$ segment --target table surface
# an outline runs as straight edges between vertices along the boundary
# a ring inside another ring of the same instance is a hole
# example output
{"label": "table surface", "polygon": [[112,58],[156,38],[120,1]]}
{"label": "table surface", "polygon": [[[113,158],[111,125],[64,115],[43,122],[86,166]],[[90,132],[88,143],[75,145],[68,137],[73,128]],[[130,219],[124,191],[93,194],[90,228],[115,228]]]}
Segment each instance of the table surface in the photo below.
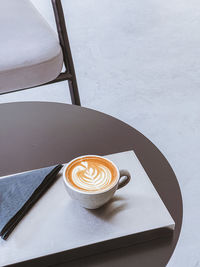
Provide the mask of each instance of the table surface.
{"label": "table surface", "polygon": [[[144,243],[91,256],[68,263],[68,266],[134,266],[166,266],[174,250],[179,237],[182,221],[182,201],[180,189],[175,174],[166,159],[162,154],[149,140],[136,130],[123,122],[105,114],[92,110],[76,106],[64,104],[44,102],[25,102],[21,103],[0,104],[0,123],[1,127],[0,134],[0,176],[52,165],[58,163],[67,162],[73,158],[85,154],[94,154],[103,155],[130,150],[134,150],[136,154],[174,220],[176,224],[176,228],[174,232],[173,238],[169,239],[162,238]],[[61,264],[58,266],[66,266]]]}

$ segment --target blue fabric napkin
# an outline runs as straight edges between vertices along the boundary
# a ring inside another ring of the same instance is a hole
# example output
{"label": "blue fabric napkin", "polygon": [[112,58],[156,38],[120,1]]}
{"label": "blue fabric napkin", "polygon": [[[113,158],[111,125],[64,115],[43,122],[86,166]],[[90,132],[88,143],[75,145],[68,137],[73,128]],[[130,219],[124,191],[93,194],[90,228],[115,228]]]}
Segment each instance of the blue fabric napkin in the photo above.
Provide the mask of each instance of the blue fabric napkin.
{"label": "blue fabric napkin", "polygon": [[0,234],[3,239],[6,239],[18,223],[22,218],[34,204],[45,192],[51,185],[55,180],[58,173],[62,167],[62,165],[56,165],[58,166],[53,166],[35,170],[2,178],[0,178]]}

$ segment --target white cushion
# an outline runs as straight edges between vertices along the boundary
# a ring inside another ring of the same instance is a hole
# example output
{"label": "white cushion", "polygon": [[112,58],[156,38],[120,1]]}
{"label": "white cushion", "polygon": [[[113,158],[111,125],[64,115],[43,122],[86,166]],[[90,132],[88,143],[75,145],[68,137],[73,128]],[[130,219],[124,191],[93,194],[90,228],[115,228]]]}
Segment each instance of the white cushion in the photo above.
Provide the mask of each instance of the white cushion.
{"label": "white cushion", "polygon": [[56,33],[52,30],[45,20],[29,0],[6,0],[0,2],[0,93],[36,86],[54,79],[58,76],[61,71],[63,63],[62,51],[61,50]]}

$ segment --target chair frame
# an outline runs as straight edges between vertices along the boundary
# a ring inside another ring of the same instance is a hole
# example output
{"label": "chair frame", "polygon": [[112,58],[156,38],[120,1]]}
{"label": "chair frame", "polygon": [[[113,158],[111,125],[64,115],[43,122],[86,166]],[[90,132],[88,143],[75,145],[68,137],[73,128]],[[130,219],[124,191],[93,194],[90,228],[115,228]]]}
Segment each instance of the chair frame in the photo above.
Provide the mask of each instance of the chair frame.
{"label": "chair frame", "polygon": [[62,50],[64,63],[66,70],[64,73],[60,73],[60,74],[55,80],[48,82],[51,83],[58,82],[66,80],[68,80],[68,82],[71,98],[72,104],[79,105],[81,105],[80,100],[78,88],[75,71],[69,41],[68,35],[67,33],[65,21],[61,0],[51,0],[52,2],[54,13],[57,29],[59,40]]}
{"label": "chair frame", "polygon": [[[67,80],[68,82],[72,104],[81,106],[81,105],[78,88],[75,71],[69,41],[66,26],[61,0],[51,0],[53,8],[57,29],[59,40],[60,45],[62,50],[63,58],[65,69],[65,71],[60,73],[57,78],[53,80],[43,84],[38,85],[32,87],[38,87],[40,86]],[[14,92],[28,89],[29,88],[25,88],[21,89],[13,90],[12,91],[4,93],[0,93],[1,94],[11,93]]]}

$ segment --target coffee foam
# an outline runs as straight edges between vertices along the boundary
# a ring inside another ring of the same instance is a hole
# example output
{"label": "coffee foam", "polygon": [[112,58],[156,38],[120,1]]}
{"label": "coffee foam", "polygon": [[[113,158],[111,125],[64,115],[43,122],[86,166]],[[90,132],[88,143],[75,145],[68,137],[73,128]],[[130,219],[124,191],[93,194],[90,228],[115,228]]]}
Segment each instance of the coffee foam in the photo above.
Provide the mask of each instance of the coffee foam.
{"label": "coffee foam", "polygon": [[74,187],[84,191],[100,191],[105,190],[109,188],[113,185],[116,180],[117,175],[117,171],[113,164],[106,160],[106,159],[95,157],[84,157],[86,158],[81,158],[76,160],[69,165],[66,171],[66,175],[67,179]]}

